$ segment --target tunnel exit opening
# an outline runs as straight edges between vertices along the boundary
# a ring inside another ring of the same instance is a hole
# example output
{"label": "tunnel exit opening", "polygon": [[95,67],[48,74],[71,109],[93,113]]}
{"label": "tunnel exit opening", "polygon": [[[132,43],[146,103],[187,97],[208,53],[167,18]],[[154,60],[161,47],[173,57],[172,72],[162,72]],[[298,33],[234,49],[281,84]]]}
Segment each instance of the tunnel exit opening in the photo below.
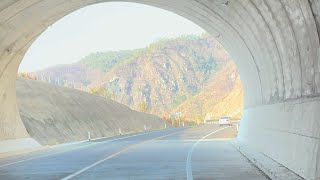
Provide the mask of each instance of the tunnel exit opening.
{"label": "tunnel exit opening", "polygon": [[[318,19],[313,15],[318,14],[319,5],[317,1],[312,2],[306,1],[270,1],[266,2],[232,1],[225,2],[219,1],[163,1],[159,2],[152,0],[142,1],[136,0],[136,2],[158,7],[178,14],[196,23],[209,33],[218,37],[220,42],[234,59],[241,75],[244,94],[244,111],[238,140],[241,145],[247,144],[303,177],[309,179],[317,179],[319,175],[319,140],[319,125],[317,121],[319,105],[318,96],[319,83],[318,79],[319,49],[319,36],[317,30]],[[22,58],[33,42],[47,27],[69,13],[86,6],[102,2],[93,0],[85,1],[66,1],[62,2],[45,0],[37,2],[27,1],[9,4],[5,2],[1,3],[2,10],[0,36],[2,40],[0,62],[0,97],[1,109],[0,116],[1,122],[0,137],[4,140],[29,137],[21,120],[16,101],[16,74]]]}
{"label": "tunnel exit opening", "polygon": [[[58,92],[43,84],[19,79],[17,83],[18,106],[20,115],[30,135],[42,144],[53,144],[86,139],[88,132],[96,138],[115,135],[142,130],[148,130],[166,127],[180,127],[203,124],[208,125],[213,124],[224,125],[239,124],[243,107],[243,100],[241,80],[235,64],[228,53],[216,39],[219,38],[210,35],[202,29],[179,16],[153,7],[130,3],[107,3],[91,6],[81,9],[63,18],[42,33],[30,48],[20,66],[18,77],[26,78],[55,85],[79,90],[108,99],[104,108],[111,106],[112,100],[125,105],[136,111],[155,115],[165,120],[162,124],[158,122],[142,122],[133,118],[131,123],[125,125],[113,120],[118,116],[106,113],[102,115],[103,108],[98,108],[95,102],[85,98],[77,99],[79,91],[69,92],[61,88]],[[157,23],[149,24],[153,21],[157,22],[161,21],[166,22],[155,27]],[[64,130],[59,129],[60,124],[65,124]],[[45,127],[49,132],[38,132]],[[104,20],[91,23],[99,17]],[[65,135],[56,135],[62,131],[66,131]],[[36,102],[29,104],[31,99]],[[140,28],[133,28],[137,26],[144,26]],[[56,101],[49,101],[52,97]],[[78,125],[74,127],[74,120]],[[130,41],[139,41],[134,44]],[[185,28],[191,29],[186,32]],[[169,26],[176,24],[173,28]],[[223,121],[225,117],[229,118]]]}

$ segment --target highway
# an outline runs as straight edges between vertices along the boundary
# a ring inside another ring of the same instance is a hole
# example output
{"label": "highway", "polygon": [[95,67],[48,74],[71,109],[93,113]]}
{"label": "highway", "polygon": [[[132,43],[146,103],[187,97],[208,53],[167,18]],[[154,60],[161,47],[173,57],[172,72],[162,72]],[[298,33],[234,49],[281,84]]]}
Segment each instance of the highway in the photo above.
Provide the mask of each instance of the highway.
{"label": "highway", "polygon": [[119,179],[137,179],[141,180],[166,179],[225,179],[248,180],[258,180],[268,179],[264,174],[251,163],[239,152],[234,148],[230,142],[230,138],[236,137],[236,127],[234,126],[203,125],[201,126],[169,129],[158,131],[102,139],[70,145],[56,147],[47,150],[10,157],[0,159],[0,180],[6,180],[29,179],[35,180],[52,179],[61,179],[65,180],[72,179],[110,179],[114,180]]}

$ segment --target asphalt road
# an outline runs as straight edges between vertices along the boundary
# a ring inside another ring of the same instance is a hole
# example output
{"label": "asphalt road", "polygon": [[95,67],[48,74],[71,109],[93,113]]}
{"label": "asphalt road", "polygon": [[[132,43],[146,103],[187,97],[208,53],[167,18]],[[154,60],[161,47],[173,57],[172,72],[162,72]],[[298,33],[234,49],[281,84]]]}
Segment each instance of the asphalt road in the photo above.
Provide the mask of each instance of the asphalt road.
{"label": "asphalt road", "polygon": [[229,140],[236,135],[236,127],[220,127],[216,125],[208,125],[189,128],[178,128],[119,137],[108,139],[103,139],[71,145],[58,147],[44,151],[6,158],[0,159],[0,180],[23,179],[62,179],[66,180],[71,179],[109,179],[113,180],[120,179],[143,179],[147,180],[160,179],[214,179],[257,180],[268,179],[263,173],[252,164],[240,153],[232,146]]}

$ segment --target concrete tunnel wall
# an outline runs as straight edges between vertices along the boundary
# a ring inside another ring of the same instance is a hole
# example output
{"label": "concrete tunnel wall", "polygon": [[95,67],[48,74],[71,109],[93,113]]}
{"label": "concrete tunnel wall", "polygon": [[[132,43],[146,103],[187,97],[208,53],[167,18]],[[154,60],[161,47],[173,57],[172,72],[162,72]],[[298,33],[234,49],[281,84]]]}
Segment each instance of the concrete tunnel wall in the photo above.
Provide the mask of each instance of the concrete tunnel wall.
{"label": "concrete tunnel wall", "polygon": [[[236,62],[242,79],[245,99],[245,108],[238,139],[241,144],[247,144],[307,179],[320,179],[320,143],[319,139],[320,135],[320,82],[319,65],[320,51],[319,47],[320,17],[320,0],[314,0],[173,0],[131,0],[135,2],[150,5],[171,11],[184,17],[199,25],[212,35],[226,48]],[[103,0],[2,0],[0,5],[0,140],[29,137],[20,118],[16,103],[16,75],[20,62],[31,44],[47,27],[66,15],[78,9],[89,5],[109,1]]]}

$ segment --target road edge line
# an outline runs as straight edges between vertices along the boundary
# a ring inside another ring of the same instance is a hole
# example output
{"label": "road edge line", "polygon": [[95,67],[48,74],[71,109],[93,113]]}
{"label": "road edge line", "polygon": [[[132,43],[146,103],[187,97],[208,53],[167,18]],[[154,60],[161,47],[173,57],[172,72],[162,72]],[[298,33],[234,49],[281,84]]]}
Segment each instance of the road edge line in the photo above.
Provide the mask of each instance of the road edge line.
{"label": "road edge line", "polygon": [[192,154],[196,146],[203,140],[209,136],[225,129],[230,128],[230,126],[222,128],[221,128],[206,135],[194,143],[190,149],[189,149],[187,158],[186,167],[187,180],[193,180],[192,167]]}

